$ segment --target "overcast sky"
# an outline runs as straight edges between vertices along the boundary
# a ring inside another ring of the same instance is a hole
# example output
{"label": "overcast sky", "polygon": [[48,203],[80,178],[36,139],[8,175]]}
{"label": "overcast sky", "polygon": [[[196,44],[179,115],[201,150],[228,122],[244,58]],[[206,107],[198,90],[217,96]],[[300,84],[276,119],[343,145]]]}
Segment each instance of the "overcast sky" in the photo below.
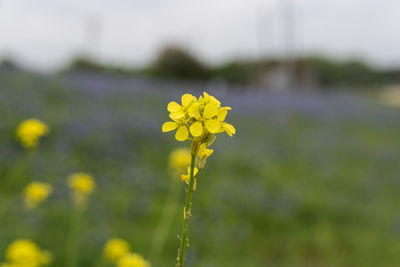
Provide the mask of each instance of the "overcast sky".
{"label": "overcast sky", "polygon": [[167,43],[179,44],[188,49],[209,63],[220,63],[232,58],[245,57],[258,57],[265,54],[278,55],[284,53],[287,43],[283,17],[285,2],[292,2],[295,26],[293,46],[297,54],[316,53],[343,58],[348,56],[362,58],[369,62],[383,66],[400,65],[400,0],[394,0],[0,0],[0,55],[8,54],[30,66],[46,69],[61,65],[80,51],[88,51],[103,61],[131,65],[142,65],[153,59],[158,49]]}

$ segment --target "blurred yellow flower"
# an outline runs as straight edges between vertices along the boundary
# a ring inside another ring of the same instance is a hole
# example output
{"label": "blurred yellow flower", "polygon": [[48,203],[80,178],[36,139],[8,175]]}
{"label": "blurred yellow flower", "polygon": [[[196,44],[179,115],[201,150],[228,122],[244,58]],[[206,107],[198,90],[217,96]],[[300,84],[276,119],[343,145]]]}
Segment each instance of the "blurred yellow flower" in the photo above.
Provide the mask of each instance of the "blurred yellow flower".
{"label": "blurred yellow flower", "polygon": [[82,204],[86,201],[87,197],[93,192],[95,188],[95,184],[94,179],[90,174],[84,173],[75,173],[70,175],[67,179],[67,181],[68,185],[72,191],[72,194],[73,200],[77,205]]}
{"label": "blurred yellow flower", "polygon": [[25,120],[18,126],[16,134],[18,139],[25,148],[33,148],[37,146],[39,138],[45,135],[49,132],[49,127],[43,122],[37,119],[29,119]]}
{"label": "blurred yellow flower", "polygon": [[49,184],[41,182],[32,182],[26,187],[24,191],[25,197],[25,203],[26,207],[30,208],[34,208],[39,204],[45,201],[49,195],[52,191],[52,186]]}
{"label": "blurred yellow flower", "polygon": [[109,240],[108,240],[104,248],[104,256],[108,259],[114,262],[118,261],[120,258],[126,255],[130,252],[130,247],[128,242],[122,239],[118,238],[113,238]]}
{"label": "blurred yellow flower", "polygon": [[172,151],[169,157],[169,168],[178,173],[182,173],[186,171],[186,168],[190,165],[191,157],[190,150],[186,148],[179,148]]}
{"label": "blurred yellow flower", "polygon": [[118,262],[117,267],[151,267],[151,264],[147,261],[140,255],[135,253],[130,253],[121,258]]}
{"label": "blurred yellow flower", "polygon": [[26,239],[21,239],[13,242],[7,249],[6,253],[6,257],[8,261],[4,266],[27,267],[37,267],[49,264],[51,261],[51,253],[47,251],[42,251],[33,241]]}

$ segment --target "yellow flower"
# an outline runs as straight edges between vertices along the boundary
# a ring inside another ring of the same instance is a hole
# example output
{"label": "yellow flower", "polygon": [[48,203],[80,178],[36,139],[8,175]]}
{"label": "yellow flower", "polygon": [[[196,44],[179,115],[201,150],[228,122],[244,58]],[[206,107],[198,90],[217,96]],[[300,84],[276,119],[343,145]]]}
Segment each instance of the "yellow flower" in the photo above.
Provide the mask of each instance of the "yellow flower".
{"label": "yellow flower", "polygon": [[189,94],[185,94],[181,97],[181,101],[182,105],[180,105],[177,103],[173,101],[168,104],[167,109],[170,113],[170,115],[171,119],[175,120],[184,118],[186,116],[188,107],[197,100],[193,95]]}
{"label": "yellow flower", "polygon": [[24,191],[25,197],[25,205],[29,208],[34,208],[39,204],[45,201],[49,195],[52,191],[52,186],[49,184],[41,182],[32,182],[26,187]]}
{"label": "yellow flower", "polygon": [[168,132],[177,129],[175,136],[176,140],[180,141],[184,141],[188,139],[189,135],[188,125],[189,117],[187,111],[190,106],[197,101],[196,97],[190,94],[184,94],[181,98],[182,106],[173,101],[168,104],[167,108],[170,113],[169,115],[172,120],[167,122],[162,125],[162,132]]}
{"label": "yellow flower", "polygon": [[84,203],[86,199],[88,195],[89,195],[93,192],[95,188],[95,184],[94,179],[90,174],[84,173],[74,173],[69,176],[67,180],[68,185],[72,191],[73,197],[75,204],[79,204]]}
{"label": "yellow flower", "polygon": [[219,105],[215,102],[211,102],[207,103],[203,108],[201,103],[197,102],[192,105],[189,109],[189,115],[196,120],[190,127],[190,132],[194,137],[198,137],[202,135],[204,127],[211,133],[217,133],[221,127],[220,122],[217,118]]}
{"label": "yellow flower", "polygon": [[151,264],[147,261],[140,255],[135,253],[130,253],[121,258],[118,262],[117,267],[151,267]]}
{"label": "yellow flower", "polygon": [[176,140],[181,141],[191,140],[199,142],[208,142],[213,139],[214,135],[218,133],[226,132],[229,136],[233,136],[236,131],[232,125],[225,122],[226,116],[231,107],[221,107],[221,102],[214,97],[204,92],[202,97],[201,95],[198,100],[193,96],[189,94],[182,95],[182,106],[175,102],[170,102],[167,108],[170,113],[170,117],[172,121],[165,122],[162,126],[162,132],[168,132],[177,129],[175,136]]}
{"label": "yellow flower", "polygon": [[177,129],[175,136],[176,140],[180,141],[184,141],[188,139],[189,134],[188,127],[188,120],[182,119],[172,119],[175,121],[171,121],[165,122],[162,126],[162,131],[165,132],[173,131],[173,130]]}
{"label": "yellow flower", "polygon": [[171,152],[171,153],[169,157],[169,167],[173,170],[179,173],[180,173],[184,172],[189,164],[190,164],[191,158],[190,150],[186,148],[178,148]]}
{"label": "yellow flower", "polygon": [[213,150],[208,148],[207,149],[207,144],[204,143],[200,145],[198,152],[198,156],[200,159],[199,166],[200,168],[204,168],[204,166],[208,157],[213,153]]}
{"label": "yellow flower", "polygon": [[113,238],[109,240],[108,240],[104,248],[104,253],[105,257],[112,261],[116,262],[117,261],[122,257],[126,255],[130,252],[130,246],[128,242],[122,239],[117,238]]}
{"label": "yellow flower", "polygon": [[217,132],[222,133],[220,132],[225,132],[230,136],[232,137],[236,132],[236,130],[233,125],[229,124],[225,122],[224,121],[226,117],[229,110],[231,110],[231,108],[229,107],[223,107],[219,109],[217,117],[221,124],[221,129]]}
{"label": "yellow flower", "polygon": [[212,102],[216,103],[220,108],[221,102],[219,100],[205,92],[203,92],[203,96],[200,96],[199,98],[199,102],[203,102],[205,104]]}
{"label": "yellow flower", "polygon": [[16,134],[18,139],[25,148],[32,148],[37,146],[39,138],[45,135],[49,132],[49,127],[43,122],[37,119],[28,119],[24,121],[18,126]]}
{"label": "yellow flower", "polygon": [[[187,174],[180,175],[182,176],[181,177],[182,181],[186,182],[188,185],[190,178],[190,167],[188,167],[187,170]],[[197,170],[199,169],[195,167],[194,170],[194,174],[193,172],[194,177],[196,176],[199,170]]]}
{"label": "yellow flower", "polygon": [[51,263],[51,256],[50,252],[40,250],[40,249],[33,241],[26,239],[21,239],[15,241],[7,248],[6,255],[7,260],[9,261],[11,266],[19,266],[23,267],[26,266],[33,267],[37,267]]}

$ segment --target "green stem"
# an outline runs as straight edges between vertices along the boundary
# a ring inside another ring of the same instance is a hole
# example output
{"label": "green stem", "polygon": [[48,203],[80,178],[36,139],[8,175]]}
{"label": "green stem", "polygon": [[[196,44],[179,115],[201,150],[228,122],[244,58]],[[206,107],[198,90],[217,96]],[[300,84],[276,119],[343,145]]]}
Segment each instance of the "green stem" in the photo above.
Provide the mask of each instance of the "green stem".
{"label": "green stem", "polygon": [[186,196],[186,200],[184,210],[184,214],[183,229],[181,239],[180,249],[178,251],[178,256],[177,260],[178,262],[177,266],[179,267],[183,267],[186,255],[186,249],[189,245],[187,234],[188,232],[188,225],[189,219],[191,215],[191,202],[194,185],[194,169],[196,157],[195,153],[191,158],[190,175],[189,185],[188,187]]}
{"label": "green stem", "polygon": [[82,214],[84,210],[79,207],[75,206],[72,212],[71,216],[71,220],[70,231],[67,241],[67,249],[65,257],[65,267],[76,267],[78,262],[78,258],[79,238],[79,234]]}

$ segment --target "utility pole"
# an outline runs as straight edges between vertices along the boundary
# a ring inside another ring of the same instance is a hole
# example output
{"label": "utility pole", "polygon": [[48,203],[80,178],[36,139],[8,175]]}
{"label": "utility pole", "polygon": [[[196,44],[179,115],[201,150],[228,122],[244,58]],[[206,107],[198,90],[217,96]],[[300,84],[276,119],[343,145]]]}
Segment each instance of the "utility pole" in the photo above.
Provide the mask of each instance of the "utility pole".
{"label": "utility pole", "polygon": [[281,5],[282,22],[283,26],[284,42],[283,46],[284,48],[282,59],[282,67],[286,81],[285,86],[287,90],[293,89],[295,85],[295,71],[296,49],[296,32],[295,17],[293,0],[279,0]]}
{"label": "utility pole", "polygon": [[99,19],[97,16],[91,15],[86,18],[84,32],[84,53],[88,57],[94,59],[96,59],[100,57],[99,53],[100,43],[101,28],[101,24]]}

